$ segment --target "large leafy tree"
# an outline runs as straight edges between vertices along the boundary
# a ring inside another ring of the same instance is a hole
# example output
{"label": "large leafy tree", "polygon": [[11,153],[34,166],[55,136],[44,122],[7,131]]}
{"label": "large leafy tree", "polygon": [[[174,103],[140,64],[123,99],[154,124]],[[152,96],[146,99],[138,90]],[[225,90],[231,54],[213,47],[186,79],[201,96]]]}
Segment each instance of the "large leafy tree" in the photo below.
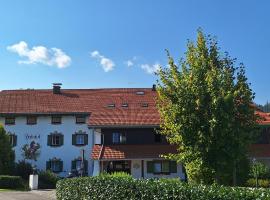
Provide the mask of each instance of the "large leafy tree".
{"label": "large leafy tree", "polygon": [[198,30],[197,43],[188,42],[185,58],[180,60],[179,64],[176,64],[168,52],[168,66],[159,70],[158,74],[159,78],[157,90],[158,92],[158,107],[161,117],[161,134],[164,134],[171,144],[177,145],[179,154],[169,155],[172,159],[175,159],[183,163],[186,169],[189,181],[199,183],[211,183],[215,182],[225,184],[236,183],[237,172],[243,160],[246,160],[248,147],[252,140],[256,121],[254,114],[254,107],[252,106],[254,95],[247,81],[243,64],[236,67],[235,59],[230,58],[227,53],[220,53],[215,39],[210,36],[205,36],[201,30]]}
{"label": "large leafy tree", "polygon": [[6,133],[5,129],[1,126],[0,127],[0,175],[5,175],[12,174],[14,167],[15,162],[14,164],[15,155],[9,140],[9,136]]}

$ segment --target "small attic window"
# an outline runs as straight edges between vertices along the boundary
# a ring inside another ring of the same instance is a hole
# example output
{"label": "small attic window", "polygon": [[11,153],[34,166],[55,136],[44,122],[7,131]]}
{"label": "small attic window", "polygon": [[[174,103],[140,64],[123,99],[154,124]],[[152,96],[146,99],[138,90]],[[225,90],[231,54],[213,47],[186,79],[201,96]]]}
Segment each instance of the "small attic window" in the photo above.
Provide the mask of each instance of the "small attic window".
{"label": "small attic window", "polygon": [[138,91],[137,90],[136,95],[144,95],[146,93],[143,91]]}
{"label": "small attic window", "polygon": [[141,107],[148,107],[148,103],[141,103]]}
{"label": "small attic window", "polygon": [[111,103],[112,104],[108,104],[107,107],[110,108],[114,108],[115,106],[115,104]]}
{"label": "small attic window", "polygon": [[127,108],[128,107],[128,103],[123,103],[122,106],[123,107]]}

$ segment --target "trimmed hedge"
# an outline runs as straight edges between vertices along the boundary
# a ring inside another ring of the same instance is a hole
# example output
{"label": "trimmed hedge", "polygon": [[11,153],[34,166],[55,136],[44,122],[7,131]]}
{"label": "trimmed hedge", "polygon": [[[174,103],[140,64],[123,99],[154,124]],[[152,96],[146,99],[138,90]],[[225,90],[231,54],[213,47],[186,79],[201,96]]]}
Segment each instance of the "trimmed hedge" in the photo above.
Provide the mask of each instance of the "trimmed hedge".
{"label": "trimmed hedge", "polygon": [[27,185],[23,180],[21,177],[17,176],[8,176],[2,175],[4,176],[0,176],[0,188],[3,189],[13,189],[28,190],[28,186]]}
{"label": "trimmed hedge", "polygon": [[263,200],[270,199],[270,191],[265,189],[257,189],[241,188],[237,187],[233,188],[214,185],[210,186],[200,185],[191,185],[181,182],[177,179],[162,179],[158,180],[154,179],[136,180],[132,178],[126,177],[100,176],[95,177],[84,177],[80,178],[64,179],[57,182],[56,191],[57,200],[75,200],[73,199],[82,200],[80,199],[87,200],[126,200],[126,199],[133,200],[141,199],[142,200],[171,200],[175,199],[180,200],[256,200]]}
{"label": "trimmed hedge", "polygon": [[59,179],[60,181],[60,179],[57,175],[50,171],[42,171],[38,173],[39,177],[38,188],[41,189],[54,189],[56,188],[56,184]]}
{"label": "trimmed hedge", "polygon": [[[270,180],[268,179],[258,179],[258,187],[269,188],[270,186]],[[246,184],[248,187],[256,187],[256,179],[252,178],[253,179],[248,179],[248,180]]]}

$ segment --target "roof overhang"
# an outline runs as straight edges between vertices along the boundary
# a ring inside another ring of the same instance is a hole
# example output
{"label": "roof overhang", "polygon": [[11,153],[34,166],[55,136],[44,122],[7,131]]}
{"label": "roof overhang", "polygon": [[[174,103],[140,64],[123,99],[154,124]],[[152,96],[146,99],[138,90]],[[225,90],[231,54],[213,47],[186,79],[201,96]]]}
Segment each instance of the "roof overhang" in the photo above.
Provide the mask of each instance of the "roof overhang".
{"label": "roof overhang", "polygon": [[43,112],[45,113],[41,112],[30,112],[28,113],[0,113],[0,117],[11,116],[31,116],[29,115],[34,116],[32,115],[37,116],[41,116],[58,115],[73,115],[71,116],[79,115],[84,116],[88,116],[92,113],[86,112]]}
{"label": "roof overhang", "polygon": [[135,125],[129,124],[131,125],[125,125],[117,124],[115,125],[88,125],[89,128],[95,128],[93,129],[102,128],[104,129],[109,128],[160,128],[160,126],[158,125]]}

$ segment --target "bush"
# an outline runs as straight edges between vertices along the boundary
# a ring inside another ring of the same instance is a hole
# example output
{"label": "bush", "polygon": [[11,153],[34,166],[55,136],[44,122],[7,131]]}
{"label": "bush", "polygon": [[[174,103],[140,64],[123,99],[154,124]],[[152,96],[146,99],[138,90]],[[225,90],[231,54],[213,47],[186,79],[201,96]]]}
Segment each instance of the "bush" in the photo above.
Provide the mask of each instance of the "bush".
{"label": "bush", "polygon": [[[270,186],[270,180],[268,179],[258,179],[258,187],[269,188]],[[246,184],[246,186],[251,187],[256,187],[256,179],[252,178],[250,180],[249,178]]]}
{"label": "bush", "polygon": [[14,189],[27,190],[29,189],[27,183],[28,182],[23,181],[23,179],[21,177],[17,176],[0,176],[0,188],[3,189]]}
{"label": "bush", "polygon": [[236,188],[213,185],[189,185],[178,180],[174,179],[144,179],[138,180],[131,178],[121,177],[102,175],[104,176],[90,177],[84,177],[61,180],[57,182],[56,191],[57,199],[66,200],[80,199],[103,200],[123,200],[127,199],[131,200],[135,200],[139,199],[144,200],[152,199],[161,200],[169,199],[188,200],[252,200],[256,199],[257,200],[270,199],[270,191],[263,189],[253,189],[234,187]]}
{"label": "bush", "polygon": [[15,164],[15,175],[18,176],[22,177],[25,180],[29,180],[29,175],[32,174],[33,170],[32,165],[29,163],[23,160]]}
{"label": "bush", "polygon": [[56,188],[56,184],[59,179],[60,179],[57,175],[52,172],[48,170],[49,171],[40,171],[38,175],[39,175],[39,181],[38,185],[39,189],[54,189]]}

